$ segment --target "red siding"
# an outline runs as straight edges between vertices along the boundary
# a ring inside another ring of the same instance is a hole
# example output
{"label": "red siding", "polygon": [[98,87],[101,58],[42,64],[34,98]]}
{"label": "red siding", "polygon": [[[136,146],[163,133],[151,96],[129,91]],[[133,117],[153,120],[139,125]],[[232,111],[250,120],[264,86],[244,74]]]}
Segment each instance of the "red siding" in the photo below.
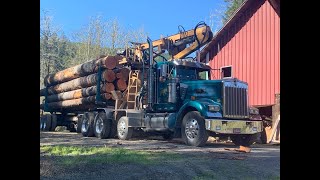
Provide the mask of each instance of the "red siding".
{"label": "red siding", "polygon": [[[217,69],[223,66],[232,66],[233,76],[248,83],[249,87],[249,105],[271,105],[275,103],[275,94],[280,93],[280,18],[268,1],[260,1],[260,3],[250,6],[238,19],[211,48],[210,53],[211,60],[209,63],[212,68]],[[217,79],[221,78],[220,71],[214,71],[214,74],[210,77],[213,79]]]}

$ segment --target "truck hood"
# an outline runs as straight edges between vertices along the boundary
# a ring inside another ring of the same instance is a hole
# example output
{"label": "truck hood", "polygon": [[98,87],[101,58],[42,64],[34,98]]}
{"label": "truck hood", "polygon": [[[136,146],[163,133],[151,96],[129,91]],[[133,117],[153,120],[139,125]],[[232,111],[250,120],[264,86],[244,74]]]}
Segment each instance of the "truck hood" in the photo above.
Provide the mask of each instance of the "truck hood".
{"label": "truck hood", "polygon": [[216,102],[220,103],[222,99],[222,80],[199,80],[195,81],[184,81],[180,83],[180,88],[181,98],[184,100],[188,100],[192,99],[191,96],[196,100],[205,99],[210,99]]}

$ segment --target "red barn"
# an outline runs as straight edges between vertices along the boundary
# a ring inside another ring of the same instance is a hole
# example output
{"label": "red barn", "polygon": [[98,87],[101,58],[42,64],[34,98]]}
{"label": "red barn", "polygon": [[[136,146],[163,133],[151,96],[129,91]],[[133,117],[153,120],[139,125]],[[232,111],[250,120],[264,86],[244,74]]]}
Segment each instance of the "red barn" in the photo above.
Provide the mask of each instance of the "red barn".
{"label": "red barn", "polygon": [[212,72],[211,79],[218,79],[230,76],[237,78],[248,83],[249,100],[249,104],[259,108],[261,114],[270,117],[275,117],[279,114],[280,108],[279,104],[280,94],[280,0],[246,0],[241,6],[220,30],[214,35],[213,40],[202,49],[200,57],[201,61],[208,63],[214,69],[220,69]]}

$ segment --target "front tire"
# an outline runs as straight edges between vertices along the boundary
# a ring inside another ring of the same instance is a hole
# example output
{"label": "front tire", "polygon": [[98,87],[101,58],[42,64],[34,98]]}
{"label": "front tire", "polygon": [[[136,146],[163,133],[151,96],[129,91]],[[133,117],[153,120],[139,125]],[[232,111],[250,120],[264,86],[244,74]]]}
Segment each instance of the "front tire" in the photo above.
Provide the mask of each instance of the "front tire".
{"label": "front tire", "polygon": [[206,142],[208,139],[208,133],[206,130],[205,125],[205,121],[198,111],[193,111],[186,113],[184,117],[182,122],[181,133],[183,141],[188,145],[200,147],[198,146],[204,146]]}
{"label": "front tire", "polygon": [[131,138],[133,133],[133,129],[132,127],[128,127],[128,117],[123,116],[123,117],[120,118],[117,125],[117,134],[119,139],[123,140],[127,140]]}
{"label": "front tire", "polygon": [[104,139],[109,138],[110,134],[111,126],[111,119],[108,119],[105,112],[100,112],[96,115],[94,125],[94,132],[95,136],[101,139]]}
{"label": "front tire", "polygon": [[81,132],[84,137],[93,137],[94,135],[94,114],[92,113],[85,113],[83,116],[83,118],[81,128]]}

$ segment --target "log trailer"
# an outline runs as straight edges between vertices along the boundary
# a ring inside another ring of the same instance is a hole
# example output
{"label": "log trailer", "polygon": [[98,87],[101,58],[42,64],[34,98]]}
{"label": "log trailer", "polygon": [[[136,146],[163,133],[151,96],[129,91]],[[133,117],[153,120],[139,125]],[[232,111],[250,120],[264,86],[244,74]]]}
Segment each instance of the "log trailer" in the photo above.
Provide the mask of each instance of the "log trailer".
{"label": "log trailer", "polygon": [[[188,31],[181,31],[177,34],[154,41],[147,37],[147,43],[133,43],[133,47],[127,48],[116,56],[116,66],[129,69],[127,80],[127,87],[124,91],[114,90],[110,92],[112,98],[108,99],[99,87],[105,87],[102,73],[108,63],[104,63],[109,56],[91,61],[91,66],[85,63],[77,67],[73,67],[67,71],[56,73],[45,78],[46,89],[40,90],[40,95],[45,96],[44,103],[40,105],[41,109],[51,114],[42,115],[40,119],[40,130],[53,130],[57,125],[66,126],[71,130],[81,132],[83,136],[95,136],[102,139],[118,137],[123,140],[128,140],[136,134],[144,133],[148,135],[160,135],[165,139],[182,138],[185,144],[193,146],[204,146],[209,136],[218,137],[224,137],[229,136],[236,145],[249,146],[262,130],[262,122],[258,110],[248,106],[248,87],[247,83],[235,78],[216,80],[209,80],[212,69],[207,65],[187,56],[196,51],[212,39],[212,33],[209,26],[202,22],[193,29]],[[79,79],[79,86],[71,88],[64,88],[63,84],[69,83],[74,85],[76,79]],[[81,72],[89,70],[95,73],[92,78]],[[166,52],[171,56],[166,59],[161,53]],[[156,62],[155,57],[161,57]],[[89,83],[95,81],[95,86]]]}

